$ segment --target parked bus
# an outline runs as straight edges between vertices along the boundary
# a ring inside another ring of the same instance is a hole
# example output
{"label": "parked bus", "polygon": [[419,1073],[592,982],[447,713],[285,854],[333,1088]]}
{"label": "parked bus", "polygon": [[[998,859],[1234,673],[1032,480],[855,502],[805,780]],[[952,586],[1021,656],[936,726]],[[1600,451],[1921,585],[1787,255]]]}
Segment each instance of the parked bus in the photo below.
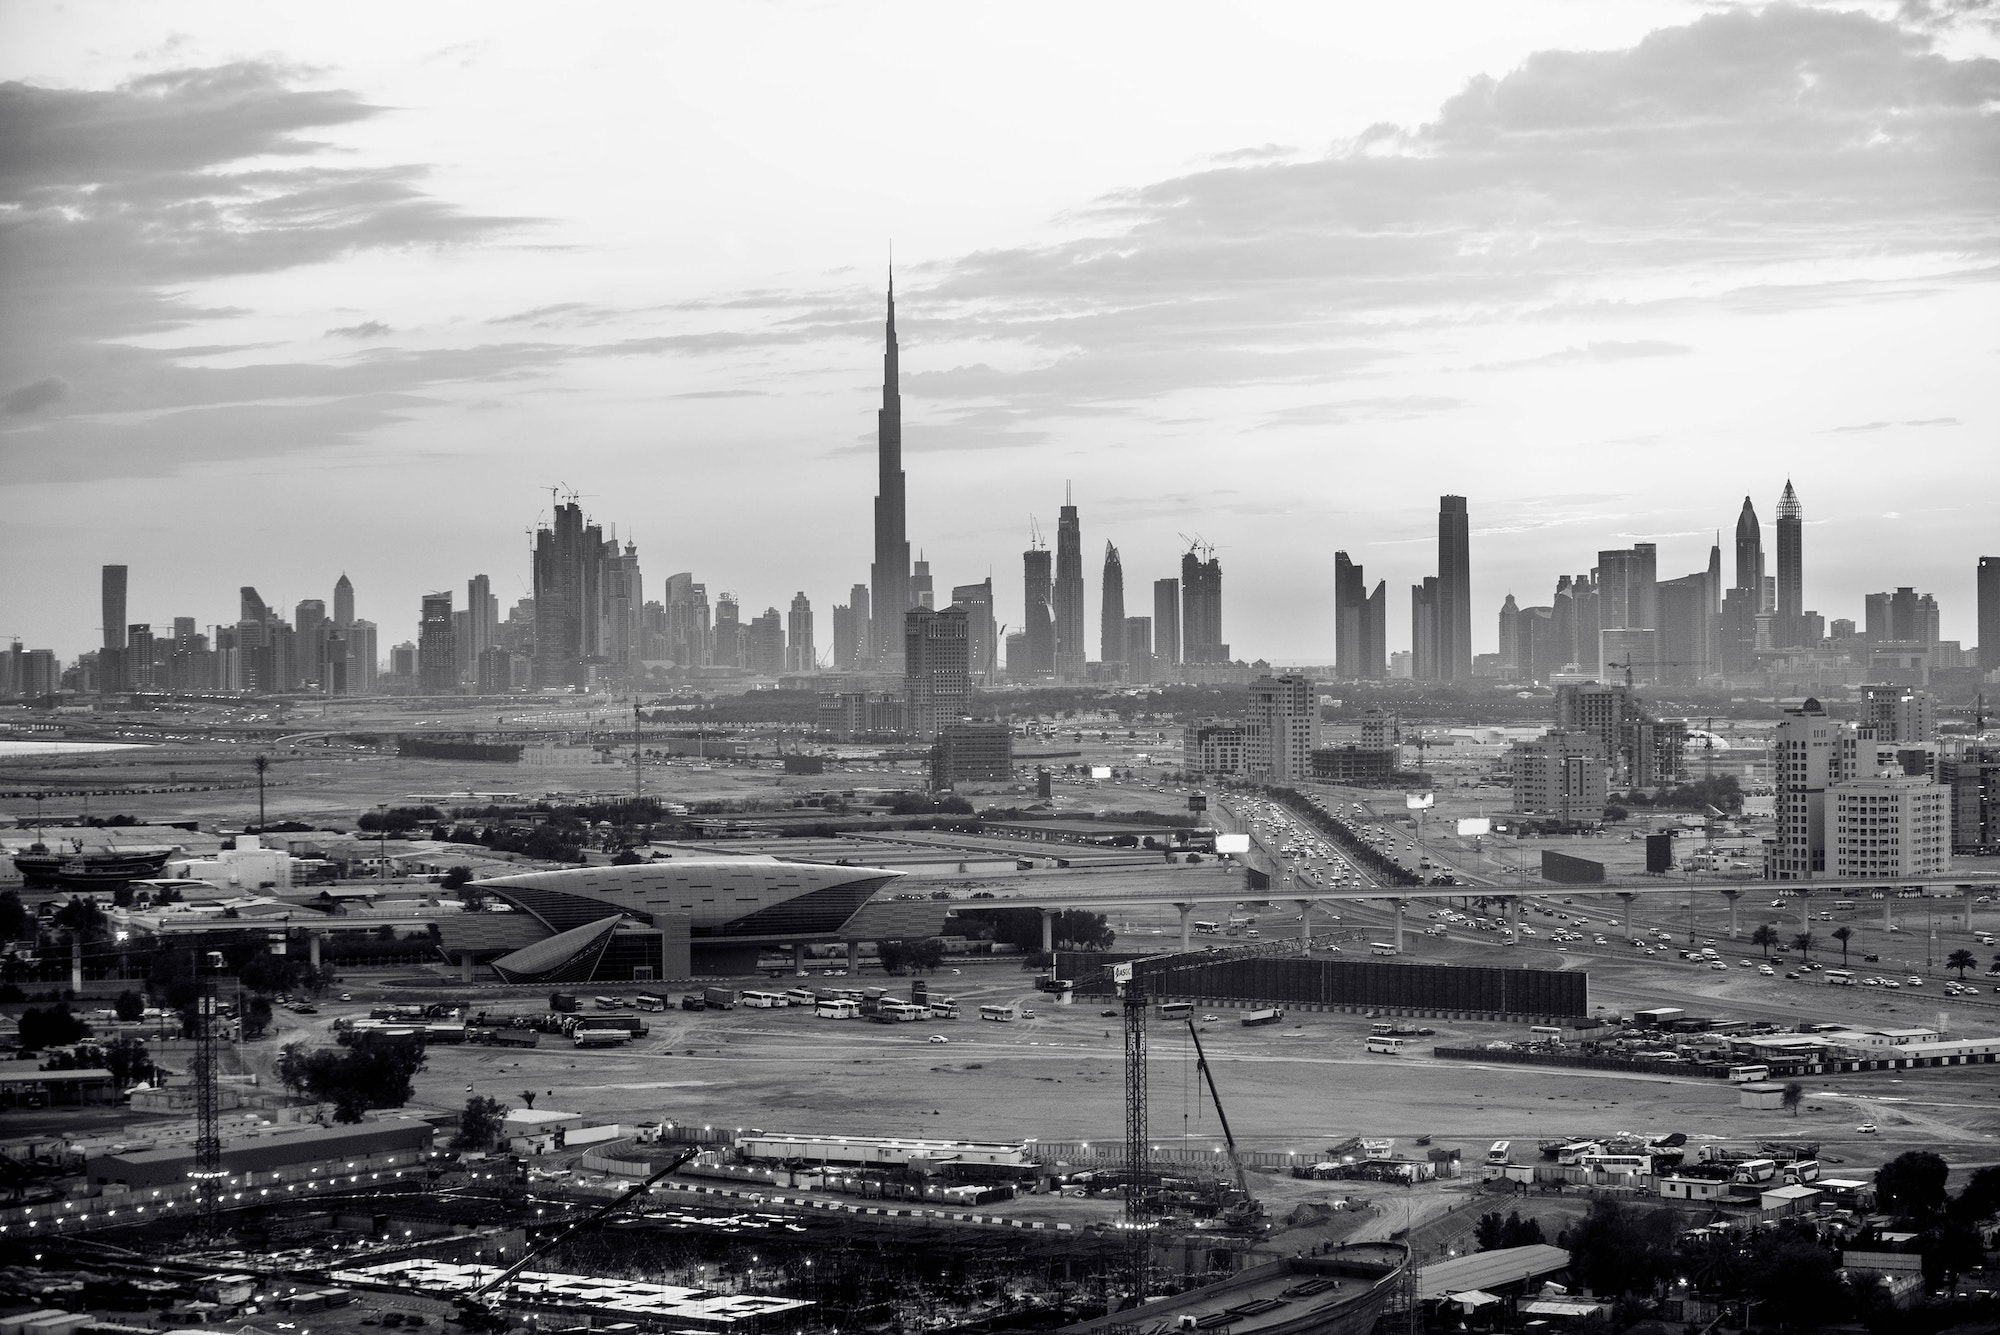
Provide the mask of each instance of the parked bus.
{"label": "parked bus", "polygon": [[1012,1022],[1019,1018],[1019,1007],[1011,1005],[982,1004],[980,1008],[980,1018],[985,1021]]}
{"label": "parked bus", "polygon": [[1382,1020],[1371,1022],[1371,1035],[1388,1035],[1392,1033],[1394,1027],[1391,1021]]}
{"label": "parked bus", "polygon": [[842,1019],[857,1018],[860,1013],[859,1002],[847,999],[821,999],[816,1003],[814,1013],[817,1018]]}
{"label": "parked bus", "polygon": [[1399,954],[1398,948],[1394,944],[1383,942],[1371,942],[1370,947],[1370,955],[1381,956],[1395,956]]}
{"label": "parked bus", "polygon": [[1770,1067],[1764,1064],[1730,1065],[1727,1073],[1729,1082],[1733,1084],[1742,1084],[1762,1082],[1770,1079]]}
{"label": "parked bus", "polygon": [[594,997],[594,1003],[597,1008],[603,1010],[616,1010],[620,1008],[620,1000],[614,997],[602,996]]}
{"label": "parked bus", "polygon": [[934,999],[928,1003],[932,1018],[947,1019],[957,1019],[961,1018],[960,1006],[955,999],[947,997]]}
{"label": "parked bus", "polygon": [[799,988],[789,989],[782,993],[789,1004],[797,1006],[813,1006],[816,1001],[815,993],[809,989]]}
{"label": "parked bus", "polygon": [[1487,1154],[1486,1163],[1497,1166],[1507,1164],[1510,1160],[1511,1142],[1504,1140],[1493,1142]]}
{"label": "parked bus", "polygon": [[1854,910],[1857,906],[1856,901],[1849,899],[1834,900],[1833,906],[1834,910],[1838,911],[1845,910]]}
{"label": "parked bus", "polygon": [[1572,1167],[1580,1165],[1586,1156],[1603,1154],[1603,1145],[1595,1141],[1586,1140],[1566,1143],[1559,1147],[1557,1153],[1557,1161],[1560,1166]]}
{"label": "parked bus", "polygon": [[743,990],[738,997],[739,1004],[746,1007],[763,1009],[786,1008],[790,1003],[782,994],[757,990]]}
{"label": "parked bus", "polygon": [[640,994],[635,999],[635,1006],[640,1011],[659,1012],[667,1009],[667,1001],[664,997],[648,994]]}
{"label": "parked bus", "polygon": [[872,1018],[883,1023],[904,1023],[930,1018],[930,1007],[892,998],[885,998],[880,1001]]}
{"label": "parked bus", "polygon": [[1156,1010],[1156,1017],[1167,1020],[1177,1020],[1189,1018],[1193,1013],[1193,1003],[1184,1001],[1158,1003]]}
{"label": "parked bus", "polygon": [[1400,1055],[1406,1043],[1405,1039],[1383,1035],[1371,1035],[1366,1042],[1366,1052],[1389,1055]]}
{"label": "parked bus", "polygon": [[1560,1026],[1537,1025],[1529,1028],[1534,1041],[1560,1045],[1563,1039],[1564,1031]]}

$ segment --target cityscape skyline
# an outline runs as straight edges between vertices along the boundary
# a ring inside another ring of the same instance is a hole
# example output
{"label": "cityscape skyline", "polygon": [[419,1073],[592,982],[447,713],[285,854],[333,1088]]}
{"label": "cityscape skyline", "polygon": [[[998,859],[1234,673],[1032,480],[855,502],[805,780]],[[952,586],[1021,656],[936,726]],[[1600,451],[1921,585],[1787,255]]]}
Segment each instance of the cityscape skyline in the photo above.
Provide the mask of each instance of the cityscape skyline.
{"label": "cityscape skyline", "polygon": [[[347,569],[391,635],[428,593],[486,571],[503,606],[533,592],[518,533],[554,522],[538,492],[573,493],[608,532],[757,610],[804,594],[826,616],[870,560],[866,526],[848,521],[875,493],[945,588],[989,578],[1008,622],[1021,532],[1034,515],[1060,539],[1054,484],[1071,481],[1089,541],[1116,544],[1132,588],[1173,575],[1190,532],[1213,547],[1230,578],[1225,638],[1236,657],[1333,662],[1337,551],[1399,591],[1435,571],[1428,515],[1438,493],[1468,496],[1472,650],[1491,651],[1500,602],[1540,603],[1552,571],[1587,569],[1591,552],[1654,545],[1663,570],[1700,568],[1728,499],[1747,492],[1770,515],[1788,478],[1806,495],[1801,604],[1858,621],[1867,595],[1902,585],[1936,593],[1944,638],[1974,643],[1974,572],[1999,480],[1978,464],[1997,396],[1981,331],[1999,324],[1978,272],[1991,240],[1994,35],[1951,18],[1664,3],[1607,15],[1532,4],[1506,22],[1466,6],[1464,46],[1440,51],[1409,18],[1286,16],[1315,57],[1402,54],[1396,78],[1360,73],[1325,104],[1221,62],[1187,113],[1112,134],[1080,160],[982,138],[950,208],[906,194],[891,155],[857,146],[835,163],[883,191],[865,208],[816,188],[828,222],[772,250],[778,213],[709,191],[699,217],[758,243],[689,257],[631,233],[626,211],[520,194],[463,117],[547,31],[530,20],[455,61],[366,54],[329,26],[275,35],[249,7],[221,6],[201,34],[151,33],[152,16],[119,15],[111,47],[86,61],[77,12],[18,9],[0,69],[38,146],[11,187],[44,225],[14,234],[0,296],[0,482],[11,504],[0,560],[40,578],[9,582],[0,629],[70,657],[106,636],[89,581],[100,563],[130,566],[132,617],[215,606],[249,580],[287,609]],[[266,231],[255,213],[227,215],[271,249],[254,264],[199,227],[164,250],[91,211],[92,198],[187,194],[221,201],[261,156],[352,196],[352,227]],[[892,402],[861,351],[881,338],[880,252],[898,237],[901,394]],[[241,546],[200,540],[212,513],[266,516],[283,507],[286,537]],[[976,77],[914,128],[923,144],[975,129]],[[1539,199],[1519,223],[1485,205],[1474,157]],[[1572,106],[1538,128],[1521,119],[1566,67],[1589,70]],[[1732,70],[1728,92],[1691,109],[1675,101],[1688,65]],[[1592,136],[1609,126],[1631,197],[1601,193]],[[1782,201],[1746,187],[1781,142],[1797,181]],[[450,144],[448,162],[402,169],[389,150],[427,132]],[[899,496],[853,465],[894,430]],[[175,154],[143,152],[131,128],[165,118],[186,128]],[[1226,50],[1301,60],[1263,32],[1221,38]],[[253,34],[318,71],[236,58]],[[1087,653],[1103,636],[1090,570],[1080,623]],[[877,105],[864,89],[826,108],[837,126]],[[542,137],[537,169],[574,184],[597,158],[557,168]],[[1851,147],[1871,119],[1899,126],[1894,146]],[[1729,248],[1783,214],[1783,245]],[[1256,93],[1205,129],[1199,115],[1252,82]],[[1803,104],[1786,92],[1821,68],[1841,72]],[[1610,252],[1631,226],[1682,239]],[[885,21],[836,5],[834,21],[877,35]],[[1386,651],[1407,648],[1401,608],[1387,614]],[[1208,269],[1226,253],[1251,259],[1223,284]],[[730,18],[679,36],[722,44]],[[772,127],[752,117],[735,126],[768,149]],[[1166,88],[1138,76],[1130,94],[1170,102]],[[677,63],[671,86],[692,90],[706,75]],[[1298,244],[1302,217],[1317,219],[1324,245]],[[1435,235],[1410,261],[1381,248]],[[591,74],[592,92],[623,97],[619,79]],[[794,57],[818,16],[773,50]],[[1199,45],[1169,25],[1148,42]],[[1783,137],[1803,116],[1809,152]]]}

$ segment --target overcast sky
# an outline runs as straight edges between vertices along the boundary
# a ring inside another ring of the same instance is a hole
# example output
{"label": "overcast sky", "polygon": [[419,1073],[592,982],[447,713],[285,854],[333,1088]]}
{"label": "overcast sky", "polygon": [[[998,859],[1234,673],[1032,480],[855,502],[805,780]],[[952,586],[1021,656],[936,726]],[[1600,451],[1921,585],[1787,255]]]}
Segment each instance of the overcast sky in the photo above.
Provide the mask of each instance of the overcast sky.
{"label": "overcast sky", "polygon": [[1017,622],[1029,516],[1051,533],[1066,479],[1081,505],[1093,629],[1103,542],[1120,546],[1133,613],[1194,534],[1216,544],[1225,572],[1224,633],[1239,657],[1331,662],[1332,553],[1343,548],[1388,585],[1391,646],[1408,644],[1408,585],[1433,571],[1437,495],[1470,498],[1476,649],[1491,651],[1502,597],[1536,605],[1604,548],[1657,541],[1662,579],[1698,569],[1749,493],[1769,526],[1787,476],[1806,506],[1806,606],[1859,620],[1863,593],[1906,583],[1939,595],[1946,637],[1972,642],[1975,559],[2000,551],[2000,20],[1973,0],[1789,5],[1576,0],[1396,4],[454,3],[9,0],[0,31],[0,631],[69,657],[98,643],[97,567],[131,566],[131,621],[233,621],[241,583],[288,610],[347,572],[386,646],[414,635],[420,594],[487,572],[504,606],[528,593],[527,537],[561,486],[639,547],[649,598],[678,569],[758,611],[806,591],[828,639],[832,605],[868,573],[884,264],[894,242],[903,346],[910,537],[947,586],[994,575],[1002,621]]}

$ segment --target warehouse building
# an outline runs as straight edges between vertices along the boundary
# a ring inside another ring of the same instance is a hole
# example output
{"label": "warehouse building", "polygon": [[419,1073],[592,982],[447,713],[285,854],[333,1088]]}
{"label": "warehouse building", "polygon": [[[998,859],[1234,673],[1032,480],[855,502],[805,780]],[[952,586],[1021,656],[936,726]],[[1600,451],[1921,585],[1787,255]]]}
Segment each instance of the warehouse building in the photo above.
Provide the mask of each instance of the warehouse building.
{"label": "warehouse building", "polygon": [[[231,1191],[320,1178],[347,1178],[386,1171],[404,1171],[421,1166],[431,1155],[435,1131],[428,1123],[402,1119],[343,1127],[304,1126],[294,1132],[223,1144],[220,1161]],[[86,1175],[96,1186],[121,1185],[137,1190],[186,1186],[197,1164],[193,1148],[189,1146],[91,1156]]]}

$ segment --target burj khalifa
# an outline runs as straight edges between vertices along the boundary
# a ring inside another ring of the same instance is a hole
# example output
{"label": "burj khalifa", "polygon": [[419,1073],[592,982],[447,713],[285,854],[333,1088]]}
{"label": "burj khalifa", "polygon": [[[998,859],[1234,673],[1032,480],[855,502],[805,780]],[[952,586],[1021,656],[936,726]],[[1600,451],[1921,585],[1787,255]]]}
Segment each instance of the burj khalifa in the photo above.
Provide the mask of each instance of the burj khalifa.
{"label": "burj khalifa", "polygon": [[874,559],[871,565],[871,625],[868,648],[877,672],[899,674],[903,671],[903,621],[909,605],[910,553],[906,524],[905,478],[901,461],[901,410],[899,384],[899,353],[895,322],[893,276],[891,272],[888,291],[882,405],[878,412],[878,492],[874,504]]}

